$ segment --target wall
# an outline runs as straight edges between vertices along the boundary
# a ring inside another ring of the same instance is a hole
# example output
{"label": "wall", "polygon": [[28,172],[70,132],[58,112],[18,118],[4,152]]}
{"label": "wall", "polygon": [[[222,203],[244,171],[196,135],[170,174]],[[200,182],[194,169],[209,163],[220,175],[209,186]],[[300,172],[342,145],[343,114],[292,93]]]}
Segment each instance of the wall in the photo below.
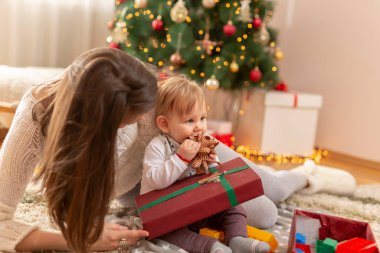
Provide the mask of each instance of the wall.
{"label": "wall", "polygon": [[333,1],[325,0],[316,1],[312,0],[278,0],[271,25],[279,29],[279,44],[286,57],[280,64],[280,74],[292,90],[316,93],[323,95],[324,103],[320,113],[316,144],[327,149],[364,159],[380,162],[380,73],[379,69],[380,51],[380,1],[374,0],[359,1],[349,0],[337,0]]}

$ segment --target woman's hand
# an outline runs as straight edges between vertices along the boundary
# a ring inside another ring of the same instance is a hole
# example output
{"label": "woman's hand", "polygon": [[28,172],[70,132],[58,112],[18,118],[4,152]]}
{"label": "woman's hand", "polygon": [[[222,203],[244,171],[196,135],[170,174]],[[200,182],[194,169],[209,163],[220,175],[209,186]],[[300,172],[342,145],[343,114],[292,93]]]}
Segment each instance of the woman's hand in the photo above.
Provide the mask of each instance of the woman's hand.
{"label": "woman's hand", "polygon": [[177,154],[190,161],[195,157],[199,150],[201,145],[200,143],[189,139],[186,139],[180,146],[177,151]]}
{"label": "woman's hand", "polygon": [[97,242],[96,242],[90,247],[91,251],[101,251],[114,250],[118,248],[121,240],[124,239],[126,240],[128,245],[133,245],[137,243],[141,238],[149,236],[148,232],[144,230],[130,230],[126,227],[118,224],[105,223],[103,231],[101,236]]}

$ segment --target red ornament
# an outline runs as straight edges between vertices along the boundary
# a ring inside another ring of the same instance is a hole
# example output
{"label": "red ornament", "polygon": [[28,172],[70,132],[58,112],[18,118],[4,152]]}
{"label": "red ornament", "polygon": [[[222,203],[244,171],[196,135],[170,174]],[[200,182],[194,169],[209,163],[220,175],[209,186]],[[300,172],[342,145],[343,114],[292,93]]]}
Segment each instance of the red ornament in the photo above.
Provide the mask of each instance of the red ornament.
{"label": "red ornament", "polygon": [[275,88],[275,90],[287,92],[288,91],[288,87],[287,84],[286,84],[282,82],[278,84],[277,84]]}
{"label": "red ornament", "polygon": [[252,23],[253,27],[257,29],[258,27],[259,29],[262,23],[262,20],[260,18],[256,17],[254,18]]}
{"label": "red ornament", "polygon": [[109,45],[110,48],[114,48],[119,49],[120,47],[120,45],[119,44],[115,42],[111,42]]}
{"label": "red ornament", "polygon": [[164,29],[164,25],[162,20],[160,20],[162,19],[158,17],[158,18],[152,21],[152,28],[157,31],[160,31]]}
{"label": "red ornament", "polygon": [[233,24],[232,21],[228,21],[228,23],[223,27],[223,31],[226,36],[233,36],[236,32],[236,28]]}
{"label": "red ornament", "polygon": [[116,0],[116,3],[117,1],[120,5],[121,4],[125,3],[125,0]]}
{"label": "red ornament", "polygon": [[168,73],[162,72],[160,72],[158,76],[159,81],[161,81],[165,80],[170,77]]}
{"label": "red ornament", "polygon": [[259,68],[256,67],[256,68],[250,71],[249,76],[249,77],[252,82],[256,82],[260,81],[262,77],[262,73],[259,69]]}

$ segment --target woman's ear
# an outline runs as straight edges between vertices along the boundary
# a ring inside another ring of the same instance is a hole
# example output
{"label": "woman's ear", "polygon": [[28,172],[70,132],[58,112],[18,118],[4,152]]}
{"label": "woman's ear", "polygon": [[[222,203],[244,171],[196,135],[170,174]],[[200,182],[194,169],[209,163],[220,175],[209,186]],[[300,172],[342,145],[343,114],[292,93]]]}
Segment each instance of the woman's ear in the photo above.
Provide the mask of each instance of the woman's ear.
{"label": "woman's ear", "polygon": [[165,133],[169,133],[168,121],[167,117],[166,117],[162,115],[161,115],[157,117],[156,122],[158,127],[161,131]]}

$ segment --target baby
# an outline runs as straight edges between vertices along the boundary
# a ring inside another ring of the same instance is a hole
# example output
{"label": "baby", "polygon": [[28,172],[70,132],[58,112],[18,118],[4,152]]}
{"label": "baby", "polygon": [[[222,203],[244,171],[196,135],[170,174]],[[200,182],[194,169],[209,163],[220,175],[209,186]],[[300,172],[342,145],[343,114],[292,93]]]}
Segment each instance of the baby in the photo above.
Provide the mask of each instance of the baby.
{"label": "baby", "polygon": [[[200,87],[194,82],[184,77],[178,76],[164,80],[159,88],[156,109],[156,123],[161,132],[158,136],[153,139],[146,148],[145,152],[141,186],[141,194],[168,187],[178,180],[196,174],[196,170],[189,165],[191,161],[196,155],[200,148],[200,144],[196,140],[207,131],[207,113],[204,95]],[[246,253],[262,253],[270,251],[270,247],[267,243],[248,238],[246,228],[247,224],[245,210],[240,206],[235,206],[217,214],[194,223],[162,236],[161,239],[178,246],[189,252],[229,253],[233,252]],[[224,244],[213,238],[199,235],[199,230],[206,227],[223,230],[225,235]],[[212,158],[217,160],[217,156]]]}

